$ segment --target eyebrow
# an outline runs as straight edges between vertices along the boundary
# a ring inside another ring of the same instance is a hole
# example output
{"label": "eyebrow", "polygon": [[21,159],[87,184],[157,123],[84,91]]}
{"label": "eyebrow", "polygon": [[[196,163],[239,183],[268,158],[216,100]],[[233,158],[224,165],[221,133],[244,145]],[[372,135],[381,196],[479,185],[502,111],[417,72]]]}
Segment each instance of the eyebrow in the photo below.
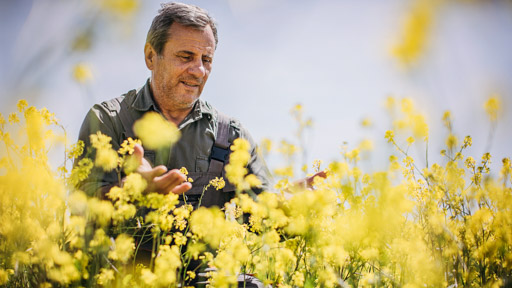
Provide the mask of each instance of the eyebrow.
{"label": "eyebrow", "polygon": [[[178,54],[180,53],[184,53],[190,55],[196,55],[197,53],[190,51],[186,50],[183,50],[175,52]],[[213,56],[209,54],[204,54],[203,57],[213,58]]]}

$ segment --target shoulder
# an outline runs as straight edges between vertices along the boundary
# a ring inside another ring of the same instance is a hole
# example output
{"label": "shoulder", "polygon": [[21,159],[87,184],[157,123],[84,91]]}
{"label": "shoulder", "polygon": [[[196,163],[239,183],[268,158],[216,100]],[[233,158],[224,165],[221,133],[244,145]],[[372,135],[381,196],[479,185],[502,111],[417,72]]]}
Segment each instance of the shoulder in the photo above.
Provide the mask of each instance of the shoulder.
{"label": "shoulder", "polygon": [[124,101],[133,102],[134,98],[136,95],[136,90],[134,89],[118,97],[105,101],[104,101],[99,104],[94,105],[92,108],[93,111],[99,111],[107,113],[113,115],[118,114],[121,109],[121,103]]}
{"label": "shoulder", "polygon": [[96,133],[98,130],[111,137],[115,137],[117,132],[121,127],[121,122],[119,118],[119,113],[122,109],[121,104],[124,100],[130,98],[132,94],[136,91],[132,90],[118,97],[96,104],[89,110],[82,123],[79,134],[79,139],[84,140],[88,138],[90,134]]}

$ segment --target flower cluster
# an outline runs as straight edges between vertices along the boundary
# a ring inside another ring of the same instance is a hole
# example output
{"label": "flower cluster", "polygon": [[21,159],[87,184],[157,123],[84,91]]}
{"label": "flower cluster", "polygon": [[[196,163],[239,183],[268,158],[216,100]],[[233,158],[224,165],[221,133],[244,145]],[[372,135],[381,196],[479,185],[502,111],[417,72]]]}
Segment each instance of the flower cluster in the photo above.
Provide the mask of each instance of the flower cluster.
{"label": "flower cluster", "polygon": [[[9,287],[28,286],[185,287],[195,281],[208,282],[211,287],[237,287],[238,275],[253,275],[265,284],[275,287],[358,287],[375,286],[396,287],[499,286],[505,283],[512,272],[512,166],[510,158],[503,158],[498,178],[491,175],[491,153],[485,153],[480,157],[464,156],[473,139],[467,135],[462,142],[447,139],[443,162],[422,166],[408,153],[408,147],[428,140],[428,128],[410,100],[389,100],[390,107],[400,102],[399,109],[393,108],[395,125],[385,136],[396,151],[390,158],[387,171],[365,171],[359,166],[360,154],[368,144],[353,149],[343,148],[342,159],[327,164],[325,178],[318,177],[313,180],[314,191],[304,186],[277,185],[277,191],[266,191],[256,196],[242,193],[258,184],[245,168],[250,158],[248,142],[240,139],[235,141],[226,171],[229,182],[235,184],[240,193],[223,207],[197,208],[181,202],[176,194],[144,193],[147,183],[140,175],[120,164],[132,154],[136,140],[128,139],[119,150],[91,160],[83,157],[70,172],[60,168],[61,177],[48,166],[44,146],[61,138],[50,129],[56,126],[45,109],[38,110],[21,100],[8,125],[0,114],[1,145],[7,147],[0,157],[0,284]],[[70,185],[86,177],[94,165],[106,170],[113,169],[126,175],[121,184],[110,189],[106,200],[88,196]],[[91,142],[97,151],[113,151],[108,136],[98,133],[91,136]],[[65,150],[68,158],[75,158],[83,152],[83,143],[78,143]],[[223,189],[224,179],[216,178],[203,188]],[[446,112],[443,121],[449,132],[447,138],[455,137],[451,127],[451,114]],[[322,161],[318,160],[311,165],[316,173],[321,171]],[[10,137],[13,130],[29,134],[19,138]]]}

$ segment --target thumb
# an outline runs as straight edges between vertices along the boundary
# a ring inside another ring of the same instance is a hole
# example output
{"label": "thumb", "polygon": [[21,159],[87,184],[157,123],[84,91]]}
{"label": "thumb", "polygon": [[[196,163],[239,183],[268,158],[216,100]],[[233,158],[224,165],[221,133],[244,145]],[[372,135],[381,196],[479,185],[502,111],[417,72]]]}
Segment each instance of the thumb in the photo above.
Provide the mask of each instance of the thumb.
{"label": "thumb", "polygon": [[144,156],[144,148],[139,144],[135,144],[134,146],[134,150],[133,154],[135,157],[139,166],[142,164],[142,160]]}

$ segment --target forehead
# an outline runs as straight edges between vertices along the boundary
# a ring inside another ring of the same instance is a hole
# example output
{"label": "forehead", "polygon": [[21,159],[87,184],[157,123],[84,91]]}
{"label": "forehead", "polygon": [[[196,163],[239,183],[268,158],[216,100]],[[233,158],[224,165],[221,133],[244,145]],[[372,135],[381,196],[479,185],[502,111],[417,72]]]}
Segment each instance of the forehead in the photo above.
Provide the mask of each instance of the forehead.
{"label": "forehead", "polygon": [[169,34],[170,36],[167,41],[164,49],[166,50],[170,49],[174,51],[186,50],[192,52],[200,53],[207,54],[205,53],[212,54],[215,50],[215,40],[212,29],[209,25],[202,29],[191,27],[185,26],[175,22],[171,26],[169,29]]}

